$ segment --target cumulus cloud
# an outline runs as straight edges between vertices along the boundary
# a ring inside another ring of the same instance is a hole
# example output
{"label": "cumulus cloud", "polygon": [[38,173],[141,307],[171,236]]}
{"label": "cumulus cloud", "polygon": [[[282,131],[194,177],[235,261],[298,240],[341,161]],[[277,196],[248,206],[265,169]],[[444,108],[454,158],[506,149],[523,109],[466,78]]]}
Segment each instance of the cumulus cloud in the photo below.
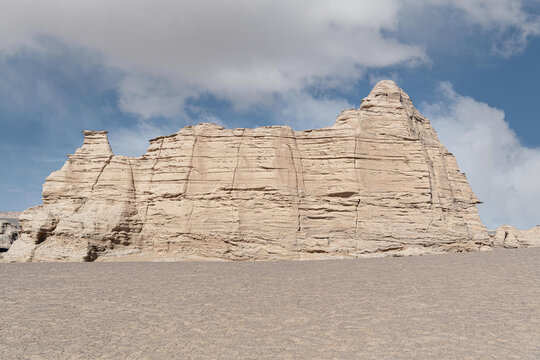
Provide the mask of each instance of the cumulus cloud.
{"label": "cumulus cloud", "polygon": [[119,88],[122,109],[146,117],[157,115],[169,116],[176,111],[180,111],[186,99],[208,92],[230,101],[239,109],[267,102],[273,94],[300,91],[305,87],[319,81],[338,83],[360,76],[363,67],[378,67],[411,62],[423,62],[426,58],[423,48],[397,40],[383,31],[392,31],[397,27],[400,4],[398,0],[382,0],[375,2],[344,0],[332,1],[270,1],[266,0],[204,1],[187,0],[183,1],[163,0],[136,2],[126,0],[110,1],[101,0],[80,2],[53,0],[44,3],[25,0],[14,2],[3,1],[0,16],[0,47],[6,51],[14,51],[22,44],[31,45],[34,35],[45,35],[57,38],[67,43],[85,47],[101,53],[108,64],[125,72],[126,78]]}
{"label": "cumulus cloud", "polygon": [[[39,2],[28,0],[0,1],[0,52],[16,52],[24,44],[31,47],[36,36],[50,36],[68,44],[84,47],[101,54],[106,64],[121,71],[125,79],[118,83],[119,105],[123,111],[146,118],[161,116],[169,117],[182,116],[187,99],[209,93],[230,102],[236,110],[245,110],[254,105],[271,105],[275,94],[306,92],[307,88],[322,86],[340,88],[363,77],[366,68],[379,68],[406,64],[412,66],[428,62],[427,49],[414,42],[419,34],[408,34],[405,39],[399,37],[400,22],[411,21],[421,23],[427,7],[448,8],[463,13],[468,22],[488,31],[506,34],[501,41],[492,44],[498,52],[510,54],[524,47],[530,37],[539,34],[539,21],[525,12],[520,0],[389,0],[367,1],[345,0],[328,1],[320,0],[239,0],[225,1],[171,0],[137,1],[124,0],[108,1],[104,0],[84,1],[54,0]],[[437,21],[451,26],[443,14]],[[410,20],[412,11],[405,13],[405,9],[414,9],[414,19]],[[431,29],[420,29],[419,33],[425,33]],[[332,105],[324,98],[322,103]]]}
{"label": "cumulus cloud", "polygon": [[496,30],[499,34],[503,35],[502,41],[496,42],[492,45],[492,50],[505,56],[510,56],[523,50],[526,46],[531,37],[540,35],[540,17],[529,14],[523,10],[523,2],[516,0],[432,0],[436,4],[447,3],[456,7],[464,12],[470,21],[484,28],[491,30]]}
{"label": "cumulus cloud", "polygon": [[[454,50],[463,40],[468,39],[477,47],[487,46],[490,53],[497,54],[507,57],[513,56],[523,51],[532,38],[540,35],[540,16],[526,12],[526,6],[534,1],[522,0],[407,0],[408,6],[404,7],[406,14],[403,14],[403,21],[423,22],[425,27],[428,23],[431,28],[424,28],[425,34],[417,34],[421,37],[431,36],[432,41],[431,46],[436,42],[444,43],[448,41],[447,36],[453,33],[455,37],[453,45]],[[490,34],[488,39],[483,39],[486,33]]]}
{"label": "cumulus cloud", "polygon": [[540,148],[530,148],[521,144],[518,138],[505,119],[505,113],[501,110],[457,93],[450,83],[446,82],[439,85],[438,93],[440,100],[430,104],[424,103],[421,107],[424,114],[429,117],[441,140],[456,157],[461,170],[466,173],[473,190],[484,204],[479,206],[481,217],[489,229],[504,224],[510,224],[524,229],[540,224],[540,188],[537,183],[540,178]]}
{"label": "cumulus cloud", "polygon": [[[4,4],[0,19],[0,45],[8,49],[21,42],[29,42],[37,34],[44,34],[99,51],[110,65],[123,69],[127,75],[136,78],[127,80],[121,90],[123,109],[148,116],[163,110],[163,116],[181,106],[184,98],[206,92],[228,99],[241,108],[264,101],[273,94],[300,90],[315,78],[347,78],[358,73],[358,67],[385,66],[410,61],[424,61],[424,50],[416,46],[399,42],[390,36],[382,36],[382,29],[393,30],[397,23],[398,2],[394,0],[382,0],[375,3],[349,0],[327,1],[270,1],[262,0],[208,1],[184,1],[162,0],[137,2],[122,0],[112,2],[103,0],[80,2],[55,0],[45,3],[21,0]],[[156,79],[158,86],[141,83],[142,79]]]}
{"label": "cumulus cloud", "polygon": [[118,89],[121,96],[119,100],[119,107],[122,111],[140,116],[144,119],[160,116],[169,117],[176,117],[180,115],[185,115],[183,110],[185,102],[185,96],[180,89],[173,89],[169,81],[149,76],[141,76],[134,75],[124,78],[119,82]]}

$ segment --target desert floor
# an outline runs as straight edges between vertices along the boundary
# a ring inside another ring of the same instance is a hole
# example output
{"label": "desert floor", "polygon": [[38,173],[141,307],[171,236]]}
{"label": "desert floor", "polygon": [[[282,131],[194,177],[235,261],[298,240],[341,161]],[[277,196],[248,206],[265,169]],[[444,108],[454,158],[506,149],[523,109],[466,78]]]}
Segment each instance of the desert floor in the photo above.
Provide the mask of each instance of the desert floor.
{"label": "desert floor", "polygon": [[211,358],[236,359],[540,359],[540,248],[400,258],[291,262],[142,263],[0,264],[0,358],[5,359],[93,359],[97,358],[160,359],[198,359]]}

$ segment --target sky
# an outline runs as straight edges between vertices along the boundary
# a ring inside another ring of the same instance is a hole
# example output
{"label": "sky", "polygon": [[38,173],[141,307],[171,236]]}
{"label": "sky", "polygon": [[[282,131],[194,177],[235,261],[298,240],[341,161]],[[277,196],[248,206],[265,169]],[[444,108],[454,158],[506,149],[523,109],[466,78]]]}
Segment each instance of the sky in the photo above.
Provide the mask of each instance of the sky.
{"label": "sky", "polygon": [[443,143],[454,155],[482,204],[478,206],[482,220],[490,229],[506,223],[524,229],[540,224],[540,114],[537,106],[540,93],[540,0],[330,0],[237,0],[225,1],[176,0],[12,1],[0,0],[0,147],[3,163],[0,179],[0,210],[21,210],[40,204],[42,185],[47,175],[61,168],[67,156],[82,144],[82,129],[107,130],[113,151],[118,155],[140,156],[145,152],[150,138],[175,132],[187,125],[213,121],[230,128],[285,124],[299,130],[332,125],[342,109],[356,108],[378,80],[392,79],[409,94],[419,111],[429,118]]}

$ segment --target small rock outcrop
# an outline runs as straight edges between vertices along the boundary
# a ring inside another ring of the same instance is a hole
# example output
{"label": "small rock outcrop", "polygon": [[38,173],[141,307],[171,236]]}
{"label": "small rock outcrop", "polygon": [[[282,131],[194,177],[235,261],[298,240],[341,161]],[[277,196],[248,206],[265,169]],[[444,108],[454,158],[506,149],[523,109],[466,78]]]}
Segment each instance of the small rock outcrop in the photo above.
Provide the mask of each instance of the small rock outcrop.
{"label": "small rock outcrop", "polygon": [[504,225],[497,228],[497,229],[493,237],[493,246],[496,247],[511,248],[534,247],[540,247],[540,225],[527,230],[519,230],[512,226]]}
{"label": "small rock outcrop", "polygon": [[5,220],[0,220],[0,252],[7,251],[18,237],[18,226],[12,222]]}
{"label": "small rock outcrop", "polygon": [[277,259],[351,258],[375,256],[394,256],[489,249],[491,242],[486,229],[480,220],[476,206],[479,202],[452,155],[440,142],[429,121],[417,112],[407,94],[391,81],[383,81],[377,84],[359,108],[343,111],[332,127],[295,132],[289,126],[273,126],[250,129],[228,129],[211,123],[185,127],[175,134],[152,139],[146,154],[138,158],[113,155],[105,131],[84,131],[84,143],[68,160],[62,168],[48,177],[43,188],[43,204],[29,209],[21,215],[21,237],[5,256],[10,261],[91,261],[97,258],[133,253],[165,255],[178,259],[186,258],[240,260]]}

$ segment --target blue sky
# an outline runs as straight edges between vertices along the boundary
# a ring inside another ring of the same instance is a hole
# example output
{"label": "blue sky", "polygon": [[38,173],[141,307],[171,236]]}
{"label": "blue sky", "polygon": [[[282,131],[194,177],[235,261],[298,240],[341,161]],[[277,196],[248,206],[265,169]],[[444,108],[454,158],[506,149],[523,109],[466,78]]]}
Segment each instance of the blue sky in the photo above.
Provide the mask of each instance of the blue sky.
{"label": "blue sky", "polygon": [[116,154],[139,156],[144,153],[149,138],[178,131],[183,126],[200,122],[217,122],[229,127],[250,127],[284,123],[298,130],[332,125],[341,110],[358,106],[377,80],[392,78],[411,96],[418,109],[430,118],[444,144],[455,154],[462,171],[466,172],[473,189],[484,203],[480,208],[482,220],[491,228],[506,223],[525,228],[540,224],[540,116],[537,108],[540,79],[540,1],[507,0],[466,0],[294,1],[179,1],[162,0],[133,2],[128,0],[80,2],[56,0],[41,4],[30,1],[2,2],[0,17],[0,145],[4,161],[0,184],[0,210],[21,210],[41,203],[41,185],[48,174],[60,168],[66,159],[82,143],[82,129],[109,130],[111,144]]}

